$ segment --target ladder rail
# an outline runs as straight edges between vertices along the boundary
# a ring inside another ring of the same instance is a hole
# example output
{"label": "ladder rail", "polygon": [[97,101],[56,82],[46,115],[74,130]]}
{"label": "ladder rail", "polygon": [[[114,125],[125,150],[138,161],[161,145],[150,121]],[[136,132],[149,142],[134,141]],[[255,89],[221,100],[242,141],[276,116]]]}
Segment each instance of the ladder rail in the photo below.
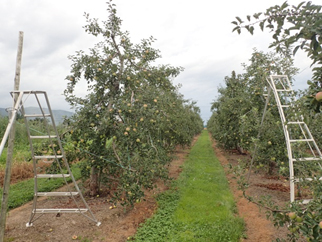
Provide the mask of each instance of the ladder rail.
{"label": "ladder rail", "polygon": [[289,160],[290,181],[290,198],[291,202],[295,201],[294,200],[295,195],[294,188],[294,182],[291,182],[292,181],[294,180],[294,174],[292,154],[290,140],[290,136],[289,132],[287,128],[286,120],[283,108],[277,91],[276,90],[276,86],[273,79],[273,76],[270,76],[270,79],[266,79],[271,88],[272,88],[273,92],[276,102],[280,116],[281,121],[284,133],[285,141],[286,139],[287,152]]}

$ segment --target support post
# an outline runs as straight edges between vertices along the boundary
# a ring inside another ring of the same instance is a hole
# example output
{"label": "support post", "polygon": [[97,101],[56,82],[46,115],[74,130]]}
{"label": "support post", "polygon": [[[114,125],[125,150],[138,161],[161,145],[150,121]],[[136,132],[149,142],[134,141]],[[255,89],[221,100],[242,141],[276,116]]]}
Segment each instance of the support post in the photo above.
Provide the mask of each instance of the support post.
{"label": "support post", "polygon": [[[4,182],[2,199],[0,215],[0,242],[3,242],[6,225],[6,216],[8,203],[9,191],[11,175],[11,171],[13,151],[14,144],[15,130],[15,122],[13,122],[9,135],[8,144],[6,164]],[[17,55],[16,64],[15,76],[14,85],[14,91],[19,90],[20,81],[21,63],[22,58],[23,40],[23,33],[21,30],[19,33],[19,39]],[[12,116],[15,107],[15,103],[17,99],[17,93],[14,93],[13,100],[14,100],[13,105],[13,109],[9,113],[9,121]]]}

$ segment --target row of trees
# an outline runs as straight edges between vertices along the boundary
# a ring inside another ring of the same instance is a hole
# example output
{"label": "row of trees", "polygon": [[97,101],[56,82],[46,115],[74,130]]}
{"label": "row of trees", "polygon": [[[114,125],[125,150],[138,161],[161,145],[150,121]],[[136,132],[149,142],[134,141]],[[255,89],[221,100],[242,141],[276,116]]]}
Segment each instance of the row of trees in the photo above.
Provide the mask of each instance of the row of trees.
{"label": "row of trees", "polygon": [[[291,55],[296,53],[300,49],[304,50],[312,61],[313,71],[313,80],[308,82],[309,86],[307,90],[295,93],[298,97],[296,115],[303,115],[319,147],[322,147],[321,132],[321,124],[322,118],[320,113],[321,103],[315,99],[315,94],[321,90],[321,62],[321,46],[322,42],[321,33],[321,27],[322,19],[321,6],[312,4],[312,2],[303,2],[296,6],[291,6],[287,2],[283,4],[274,6],[262,12],[247,16],[245,21],[238,17],[231,23],[235,26],[233,30],[240,34],[244,28],[253,35],[257,25],[263,32],[267,28],[272,32],[273,42],[270,46],[277,52],[265,54],[255,50],[252,54],[249,65],[243,65],[245,73],[241,74],[233,73],[224,79],[226,86],[218,89],[219,96],[212,105],[213,114],[208,122],[207,127],[218,142],[223,148],[246,150],[253,156],[255,155],[255,144],[257,148],[255,165],[262,167],[269,173],[276,171],[285,176],[289,176],[287,151],[281,122],[276,104],[273,98],[268,105],[267,113],[262,123],[262,117],[266,100],[263,94],[267,91],[266,86],[266,78],[270,75],[288,75],[291,80],[298,70],[294,67]],[[258,204],[265,204],[270,208],[269,212],[276,226],[287,226],[289,230],[288,238],[281,238],[276,241],[301,241],[305,239],[309,241],[321,241],[322,215],[321,208],[321,181],[315,180],[310,185],[314,192],[314,199],[308,204],[304,206],[298,202],[294,202],[281,207],[274,205],[266,200],[258,201]],[[309,164],[298,168],[297,172],[311,172]],[[316,170],[313,175],[321,174]],[[248,197],[252,202],[256,198]]]}
{"label": "row of trees", "polygon": [[[209,130],[220,145],[226,149],[237,149],[241,152],[248,152],[253,153],[255,144],[257,147],[257,151],[259,155],[256,160],[256,165],[265,166],[270,173],[278,166],[287,162],[285,141],[282,126],[281,126],[279,113],[273,98],[272,97],[265,118],[265,122],[261,123],[266,100],[264,94],[267,93],[267,85],[266,78],[271,74],[287,74],[290,78],[297,73],[298,69],[294,67],[292,58],[273,53],[264,53],[254,49],[250,59],[250,65],[243,64],[245,73],[241,74],[237,74],[233,71],[231,75],[224,78],[226,86],[218,88],[219,97],[212,104],[212,109],[213,113],[207,124]],[[282,165],[282,171],[288,170],[286,166]],[[261,137],[258,136],[260,131]]]}
{"label": "row of trees", "polygon": [[[84,29],[90,34],[98,37],[102,40],[87,52],[81,51],[70,57],[72,64],[71,74],[67,76],[68,85],[65,91],[66,100],[76,109],[75,115],[67,122],[70,129],[70,138],[80,151],[79,157],[86,160],[82,169],[84,178],[90,178],[90,195],[98,195],[100,191],[100,184],[104,183],[109,187],[113,199],[122,200],[124,204],[132,203],[143,196],[143,188],[152,188],[155,179],[167,177],[166,167],[171,159],[170,154],[177,145],[189,145],[193,137],[203,129],[203,123],[199,115],[200,111],[193,101],[185,100],[178,91],[178,87],[173,85],[172,80],[182,71],[182,67],[173,67],[169,65],[153,65],[155,61],[161,57],[160,52],[152,47],[155,38],[144,39],[138,44],[133,44],[130,40],[129,33],[121,30],[121,20],[116,14],[116,6],[109,1],[108,6],[109,17],[107,21],[99,23],[97,19],[92,19],[86,13],[87,24]],[[77,94],[76,89],[87,82],[87,93],[83,96]]]}

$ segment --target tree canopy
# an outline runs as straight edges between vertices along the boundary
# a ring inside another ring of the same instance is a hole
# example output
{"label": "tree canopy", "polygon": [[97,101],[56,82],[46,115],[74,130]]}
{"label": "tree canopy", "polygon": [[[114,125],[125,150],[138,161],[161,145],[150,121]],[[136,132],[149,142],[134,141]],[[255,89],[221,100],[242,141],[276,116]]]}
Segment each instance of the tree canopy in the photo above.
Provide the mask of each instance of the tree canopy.
{"label": "tree canopy", "polygon": [[301,2],[298,6],[289,5],[286,0],[282,5],[276,5],[269,8],[265,11],[246,16],[246,20],[242,20],[240,17],[236,17],[236,21],[231,22],[236,26],[232,29],[240,34],[242,29],[246,29],[249,33],[254,34],[256,24],[263,31],[267,28],[272,34],[273,41],[269,47],[275,48],[276,52],[281,52],[288,55],[290,52],[294,54],[300,49],[304,50],[312,61],[313,71],[313,78],[315,81],[315,85],[319,84],[322,88],[322,51],[321,47],[322,41],[322,19],[321,6],[313,4],[311,1],[307,2]]}

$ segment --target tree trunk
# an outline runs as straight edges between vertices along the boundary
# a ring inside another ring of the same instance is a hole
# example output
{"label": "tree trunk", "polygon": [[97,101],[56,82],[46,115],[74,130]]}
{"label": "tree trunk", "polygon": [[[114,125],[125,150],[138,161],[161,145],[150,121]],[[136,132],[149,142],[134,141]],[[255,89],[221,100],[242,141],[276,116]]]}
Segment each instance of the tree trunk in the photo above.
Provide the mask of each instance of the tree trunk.
{"label": "tree trunk", "polygon": [[99,172],[97,168],[96,167],[92,167],[91,169],[90,180],[90,195],[93,196],[94,196],[98,195],[99,187]]}

